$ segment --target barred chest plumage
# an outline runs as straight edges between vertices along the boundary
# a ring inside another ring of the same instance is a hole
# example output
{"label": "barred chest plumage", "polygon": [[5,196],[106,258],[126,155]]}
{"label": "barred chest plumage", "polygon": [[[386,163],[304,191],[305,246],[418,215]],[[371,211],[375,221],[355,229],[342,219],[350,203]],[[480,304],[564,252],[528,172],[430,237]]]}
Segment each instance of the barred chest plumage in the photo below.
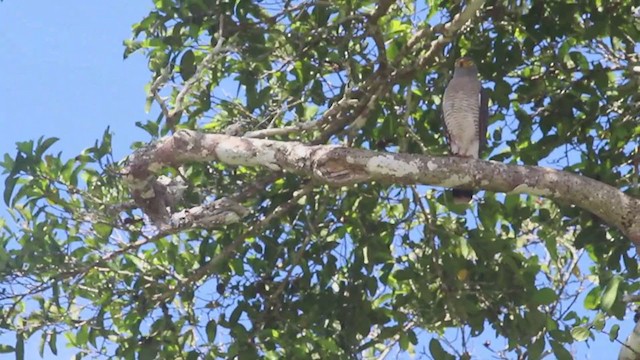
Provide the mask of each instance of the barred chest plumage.
{"label": "barred chest plumage", "polygon": [[448,133],[452,154],[476,158],[479,158],[479,149],[480,139],[479,128],[480,88],[481,84],[477,78],[469,78],[465,76],[456,76],[450,82],[445,92],[443,107],[444,119]]}

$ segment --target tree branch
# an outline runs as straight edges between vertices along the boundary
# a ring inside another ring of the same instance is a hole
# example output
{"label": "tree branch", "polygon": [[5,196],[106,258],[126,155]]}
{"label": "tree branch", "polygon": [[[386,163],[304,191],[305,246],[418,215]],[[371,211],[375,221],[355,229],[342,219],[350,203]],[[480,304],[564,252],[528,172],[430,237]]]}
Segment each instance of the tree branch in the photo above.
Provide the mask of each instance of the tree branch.
{"label": "tree branch", "polygon": [[475,15],[477,11],[481,9],[486,0],[471,0],[460,13],[456,14],[452,20],[445,24],[437,24],[433,29],[425,28],[420,30],[411,38],[402,54],[404,55],[404,51],[409,51],[414,50],[417,44],[425,38],[431,35],[431,33],[440,31],[441,35],[430,43],[425,54],[420,57],[418,63],[414,66],[399,68],[393,75],[394,78],[400,77],[403,78],[408,76],[413,73],[416,69],[423,69],[428,67],[432,64],[434,59],[452,39]]}
{"label": "tree branch", "polygon": [[[311,144],[325,144],[331,136],[341,131],[349,123],[349,132],[353,132],[365,125],[368,114],[378,99],[384,96],[389,89],[401,79],[405,79],[413,75],[417,69],[429,68],[434,62],[436,57],[451,40],[473,17],[484,4],[486,0],[471,0],[462,11],[449,22],[444,24],[438,24],[434,28],[442,33],[438,38],[429,43],[425,55],[419,57],[418,61],[404,66],[400,64],[408,53],[416,50],[417,45],[432,34],[431,29],[426,28],[419,31],[412,37],[397,57],[391,67],[393,71],[389,73],[386,66],[380,66],[372,76],[362,84],[358,85],[359,93],[365,94],[357,99],[352,98],[348,84],[344,97],[334,104],[316,123],[322,126],[326,126],[325,130]],[[384,1],[379,6],[380,11],[391,4]]]}
{"label": "tree branch", "polygon": [[181,130],[172,135],[161,139],[147,147],[137,151],[132,157],[126,169],[128,183],[133,191],[140,194],[143,188],[151,195],[156,181],[154,173],[164,166],[177,166],[191,162],[219,161],[228,165],[263,167],[273,171],[287,171],[310,177],[325,184],[340,186],[373,181],[401,184],[422,184],[436,186],[481,189],[497,192],[512,193],[525,193],[542,196],[574,204],[595,214],[627,235],[636,245],[640,247],[640,201],[611,186],[586,177],[542,167],[513,165],[465,158],[386,153],[328,145],[306,146],[302,143],[243,138],[217,134],[209,134],[188,130]]}

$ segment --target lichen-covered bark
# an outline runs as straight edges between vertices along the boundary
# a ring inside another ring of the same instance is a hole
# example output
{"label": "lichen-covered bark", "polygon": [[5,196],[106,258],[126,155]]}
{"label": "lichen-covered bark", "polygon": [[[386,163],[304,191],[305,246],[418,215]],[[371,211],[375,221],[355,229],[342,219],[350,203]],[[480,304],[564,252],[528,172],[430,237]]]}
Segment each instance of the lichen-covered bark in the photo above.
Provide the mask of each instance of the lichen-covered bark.
{"label": "lichen-covered bark", "polygon": [[640,200],[627,195],[614,187],[589,178],[543,167],[512,165],[480,160],[410,154],[385,153],[328,145],[307,146],[301,143],[244,138],[218,134],[206,134],[182,129],[172,136],[163,138],[146,148],[137,152],[130,160],[127,171],[129,183],[137,198],[147,196],[144,201],[137,202],[147,212],[155,210],[145,208],[147,203],[163,203],[149,199],[162,195],[152,192],[157,182],[153,172],[165,165],[176,166],[188,162],[219,161],[229,165],[257,166],[276,171],[287,171],[314,178],[326,184],[338,186],[370,181],[407,184],[422,184],[436,186],[481,189],[497,192],[512,193],[525,193],[542,196],[574,204],[595,214],[627,235],[635,244],[640,246]]}

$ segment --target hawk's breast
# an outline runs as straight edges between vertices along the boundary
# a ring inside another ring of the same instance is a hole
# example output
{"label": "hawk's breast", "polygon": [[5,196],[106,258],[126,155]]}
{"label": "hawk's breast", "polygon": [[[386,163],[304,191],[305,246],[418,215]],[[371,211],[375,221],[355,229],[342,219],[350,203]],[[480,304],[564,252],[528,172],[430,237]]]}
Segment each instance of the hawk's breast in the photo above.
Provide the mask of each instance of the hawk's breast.
{"label": "hawk's breast", "polygon": [[480,92],[480,82],[476,79],[472,79],[458,78],[454,77],[450,82],[445,91],[443,105],[444,119],[448,134],[451,148],[451,152],[455,155],[467,156],[476,158],[479,157],[479,122]]}

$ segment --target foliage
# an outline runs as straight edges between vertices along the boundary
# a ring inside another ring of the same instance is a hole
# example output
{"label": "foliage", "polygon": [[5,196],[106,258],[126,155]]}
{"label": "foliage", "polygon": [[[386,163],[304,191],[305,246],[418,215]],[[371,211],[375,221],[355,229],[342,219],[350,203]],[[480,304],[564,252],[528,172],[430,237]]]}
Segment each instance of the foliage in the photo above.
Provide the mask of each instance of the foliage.
{"label": "foliage", "polygon": [[[50,151],[57,139],[20,142],[16,156],[5,155],[2,165],[7,175],[3,194],[14,218],[2,220],[0,263],[2,282],[0,328],[16,333],[16,344],[3,345],[0,351],[24,353],[24,340],[37,333],[54,354],[61,335],[83,356],[94,354],[127,358],[319,358],[382,357],[390,351],[427,352],[437,359],[476,357],[469,338],[494,333],[506,339],[506,348],[485,347],[495,355],[535,359],[552,354],[559,359],[571,359],[570,344],[591,339],[596,331],[618,332],[607,320],[625,315],[621,294],[637,290],[638,267],[626,238],[591,215],[572,206],[533,196],[481,193],[472,209],[453,205],[443,189],[376,183],[333,189],[295,175],[217,164],[200,164],[164,169],[164,174],[185,178],[188,195],[179,210],[213,197],[238,196],[253,212],[242,223],[217,229],[192,229],[169,234],[156,231],[133,205],[120,172],[122,164],[111,158],[111,136],[107,129],[101,141],[71,160]],[[446,154],[439,113],[440,98],[456,56],[472,55],[492,95],[492,115],[486,157],[494,161],[551,166],[601,181],[638,196],[639,78],[637,48],[640,37],[640,21],[632,16],[633,1],[488,1],[462,30],[443,26],[463,9],[457,1],[287,1],[155,0],[155,9],[133,27],[133,38],[126,41],[125,57],[137,52],[147,55],[151,73],[148,105],[159,104],[162,110],[157,119],[137,124],[150,135],[134,148],[182,127],[209,132],[252,131],[308,124],[310,130],[282,132],[273,138],[315,144],[334,143],[392,152]],[[206,265],[239,237],[245,244],[214,267]],[[343,131],[346,125],[359,120],[364,127]],[[590,312],[575,311],[576,300]]]}

